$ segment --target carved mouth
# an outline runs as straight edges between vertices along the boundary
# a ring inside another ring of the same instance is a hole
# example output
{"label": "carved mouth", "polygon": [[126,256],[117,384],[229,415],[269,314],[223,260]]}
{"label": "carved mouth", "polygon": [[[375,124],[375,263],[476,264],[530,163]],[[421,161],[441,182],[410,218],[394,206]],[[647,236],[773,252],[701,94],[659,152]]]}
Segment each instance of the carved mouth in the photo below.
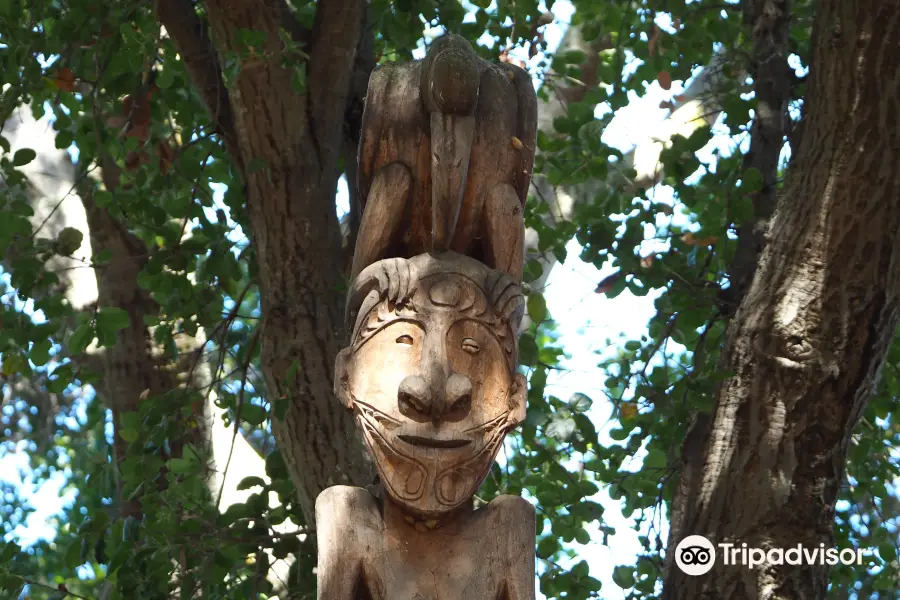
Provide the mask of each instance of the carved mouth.
{"label": "carved mouth", "polygon": [[448,440],[401,434],[398,438],[410,445],[424,447],[449,449],[460,448],[470,444],[471,440],[457,439],[450,439]]}

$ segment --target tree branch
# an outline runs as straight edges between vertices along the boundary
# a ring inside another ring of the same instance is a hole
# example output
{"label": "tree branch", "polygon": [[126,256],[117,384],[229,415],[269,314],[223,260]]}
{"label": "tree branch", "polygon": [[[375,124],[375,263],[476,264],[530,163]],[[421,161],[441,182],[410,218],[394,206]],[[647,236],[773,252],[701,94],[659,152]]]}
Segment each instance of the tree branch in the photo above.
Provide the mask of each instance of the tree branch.
{"label": "tree branch", "polygon": [[330,134],[341,125],[355,69],[354,64],[360,42],[366,10],[362,0],[332,0],[318,4],[312,36],[312,44],[309,63],[309,108],[312,131],[323,165],[328,165],[340,154],[340,139]]}
{"label": "tree branch", "polygon": [[296,18],[290,7],[285,0],[280,0],[278,7],[282,26],[289,35],[293,41],[305,48],[309,46],[311,33],[308,29],[304,28]]}
{"label": "tree branch", "polygon": [[188,71],[210,113],[217,132],[222,136],[227,151],[240,167],[242,159],[239,149],[230,99],[223,81],[219,60],[210,40],[208,27],[197,13],[194,6],[190,0],[159,0],[157,7],[157,17],[174,43],[185,64]]}
{"label": "tree branch", "polygon": [[346,103],[342,141],[342,156],[344,172],[348,188],[349,204],[349,212],[345,219],[346,230],[344,251],[348,273],[351,263],[361,219],[362,206],[359,196],[357,176],[358,172],[357,155],[361,132],[364,104],[370,75],[375,66],[373,47],[374,37],[369,21],[369,13],[367,9],[361,30],[349,87],[349,93]]}
{"label": "tree branch", "polygon": [[758,259],[765,244],[765,231],[776,206],[778,181],[778,163],[790,119],[787,114],[794,75],[788,64],[791,2],[787,0],[779,3],[768,0],[750,0],[745,7],[745,21],[752,31],[754,45],[751,57],[751,67],[757,104],[751,135],[750,148],[744,159],[744,169],[757,169],[762,177],[762,188],[752,196],[754,214],[747,222],[740,224],[736,251],[730,274],[730,285],[722,294],[724,312],[731,315],[737,309],[756,271]]}

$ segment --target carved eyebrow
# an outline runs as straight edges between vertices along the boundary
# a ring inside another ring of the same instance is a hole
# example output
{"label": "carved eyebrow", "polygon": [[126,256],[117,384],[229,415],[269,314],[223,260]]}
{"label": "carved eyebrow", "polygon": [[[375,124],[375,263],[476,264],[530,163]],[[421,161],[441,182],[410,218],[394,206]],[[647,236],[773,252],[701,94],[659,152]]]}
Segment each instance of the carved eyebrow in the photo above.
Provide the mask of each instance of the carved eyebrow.
{"label": "carved eyebrow", "polygon": [[[425,326],[423,322],[411,315],[407,316],[400,316],[393,313],[388,313],[388,316],[372,327],[363,326],[358,333],[352,344],[354,351],[359,349],[362,346],[370,339],[387,327],[397,322],[406,322],[415,325],[424,332]],[[371,316],[368,322],[372,322]]]}

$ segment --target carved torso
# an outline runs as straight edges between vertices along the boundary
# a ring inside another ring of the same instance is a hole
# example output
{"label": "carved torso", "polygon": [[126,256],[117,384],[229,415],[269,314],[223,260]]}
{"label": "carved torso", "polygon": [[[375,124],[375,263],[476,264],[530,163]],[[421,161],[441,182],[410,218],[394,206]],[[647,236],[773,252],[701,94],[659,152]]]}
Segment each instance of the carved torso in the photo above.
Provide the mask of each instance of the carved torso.
{"label": "carved torso", "polygon": [[534,598],[534,532],[515,527],[518,522],[534,522],[534,509],[526,500],[512,496],[500,496],[483,508],[464,515],[443,527],[420,530],[388,507],[384,517],[375,498],[361,488],[337,486],[327,490],[319,498],[316,511],[320,537],[325,536],[329,546],[320,546],[320,561],[339,556],[342,568],[321,584],[332,594],[321,598],[345,598],[357,600],[530,600]]}

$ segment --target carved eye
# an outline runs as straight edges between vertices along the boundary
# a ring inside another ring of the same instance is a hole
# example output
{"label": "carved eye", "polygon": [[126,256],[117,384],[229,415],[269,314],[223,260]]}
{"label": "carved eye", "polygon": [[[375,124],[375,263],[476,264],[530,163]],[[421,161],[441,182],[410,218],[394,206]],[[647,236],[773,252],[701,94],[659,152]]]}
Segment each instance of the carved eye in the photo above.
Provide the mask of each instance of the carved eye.
{"label": "carved eye", "polygon": [[476,354],[480,351],[480,347],[474,339],[470,338],[464,338],[461,346],[464,351],[470,354]]}
{"label": "carved eye", "polygon": [[412,346],[413,344],[413,338],[409,335],[404,334],[397,338],[396,341],[397,344]]}

